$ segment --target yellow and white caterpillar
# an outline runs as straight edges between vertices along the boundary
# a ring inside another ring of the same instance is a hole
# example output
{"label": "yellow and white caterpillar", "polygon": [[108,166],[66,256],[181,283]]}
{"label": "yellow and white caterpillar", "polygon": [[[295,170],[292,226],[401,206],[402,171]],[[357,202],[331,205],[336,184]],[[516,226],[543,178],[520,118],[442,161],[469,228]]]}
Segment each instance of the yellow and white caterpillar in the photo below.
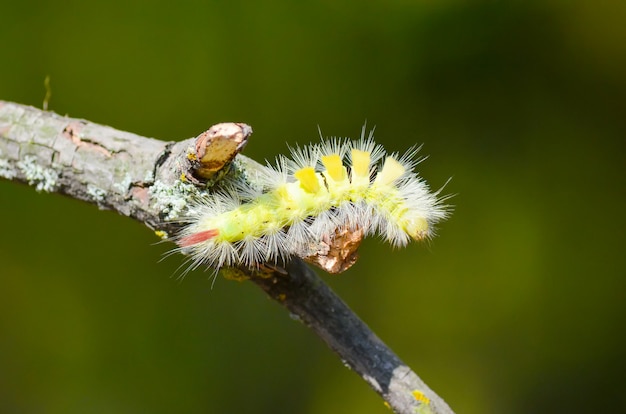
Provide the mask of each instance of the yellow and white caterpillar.
{"label": "yellow and white caterpillar", "polygon": [[227,185],[190,209],[188,224],[181,232],[177,241],[181,251],[191,256],[192,268],[204,265],[217,269],[227,266],[257,267],[261,264],[284,260],[340,230],[361,230],[365,235],[378,234],[394,246],[404,246],[411,240],[422,240],[433,236],[433,226],[447,216],[447,209],[437,192],[430,192],[428,185],[412,170],[422,159],[415,157],[419,148],[410,150],[400,158],[397,154],[387,155],[383,147],[375,143],[371,134],[367,137],[363,134],[360,140],[332,139],[300,148],[291,149],[291,159],[281,156],[277,157],[277,165],[264,167],[254,181],[260,185],[253,186],[239,182]]}

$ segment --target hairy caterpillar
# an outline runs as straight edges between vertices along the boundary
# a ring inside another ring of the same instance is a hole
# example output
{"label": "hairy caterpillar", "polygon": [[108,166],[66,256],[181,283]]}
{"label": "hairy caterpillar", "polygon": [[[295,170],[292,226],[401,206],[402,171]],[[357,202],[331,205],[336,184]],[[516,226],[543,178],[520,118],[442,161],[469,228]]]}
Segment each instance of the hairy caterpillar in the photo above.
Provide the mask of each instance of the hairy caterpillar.
{"label": "hairy caterpillar", "polygon": [[178,236],[177,241],[181,251],[191,256],[192,268],[204,265],[217,269],[227,266],[257,267],[264,263],[274,263],[306,250],[307,246],[329,237],[339,230],[362,231],[364,235],[378,234],[394,246],[404,246],[411,240],[421,240],[433,236],[433,225],[447,216],[447,209],[437,192],[430,192],[429,187],[412,169],[423,159],[416,157],[419,148],[413,148],[400,158],[397,154],[387,155],[382,146],[375,143],[371,133],[366,138],[364,129],[360,140],[334,139],[303,147],[291,148],[291,158],[279,156],[275,167],[268,164],[254,178],[255,185],[240,181],[226,183],[221,189],[191,208],[187,219],[188,224]]}

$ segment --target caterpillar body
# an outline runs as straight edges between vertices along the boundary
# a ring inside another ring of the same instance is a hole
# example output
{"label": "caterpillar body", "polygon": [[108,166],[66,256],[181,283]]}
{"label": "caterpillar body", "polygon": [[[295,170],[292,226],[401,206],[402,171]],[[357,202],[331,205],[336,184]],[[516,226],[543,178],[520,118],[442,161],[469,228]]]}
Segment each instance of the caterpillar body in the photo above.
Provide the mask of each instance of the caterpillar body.
{"label": "caterpillar body", "polygon": [[366,137],[364,132],[360,140],[330,139],[316,144],[291,149],[291,158],[279,156],[275,166],[264,167],[254,178],[255,185],[240,181],[232,182],[191,208],[185,227],[177,237],[178,249],[191,256],[192,268],[204,265],[218,270],[226,266],[243,266],[252,268],[286,259],[340,230],[361,231],[366,235],[378,234],[394,246],[404,246],[411,240],[422,240],[433,236],[433,226],[447,216],[447,209],[438,192],[431,192],[427,184],[412,170],[422,159],[416,157],[419,148],[410,149],[403,157],[396,154],[387,155],[383,147],[374,142],[372,134]]}

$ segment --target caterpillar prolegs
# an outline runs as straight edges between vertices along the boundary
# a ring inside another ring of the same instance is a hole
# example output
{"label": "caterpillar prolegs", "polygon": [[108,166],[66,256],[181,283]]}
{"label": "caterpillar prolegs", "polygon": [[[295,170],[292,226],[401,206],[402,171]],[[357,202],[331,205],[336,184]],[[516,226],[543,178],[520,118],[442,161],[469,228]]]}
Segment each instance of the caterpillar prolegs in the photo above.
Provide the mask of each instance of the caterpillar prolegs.
{"label": "caterpillar prolegs", "polygon": [[378,234],[393,246],[404,246],[411,240],[421,240],[432,237],[434,225],[447,216],[448,212],[438,192],[431,192],[427,184],[412,170],[422,159],[417,157],[418,148],[411,149],[405,155],[387,154],[382,146],[375,143],[371,134],[357,140],[332,138],[309,146],[291,148],[291,158],[279,156],[275,166],[264,167],[254,178],[255,186],[239,181],[225,184],[222,188],[190,209],[188,223],[178,236],[177,243],[182,251],[190,255],[194,267],[205,265],[217,270],[226,266],[243,266],[253,268],[265,263],[272,263],[289,258],[339,231],[361,231],[365,236]]}

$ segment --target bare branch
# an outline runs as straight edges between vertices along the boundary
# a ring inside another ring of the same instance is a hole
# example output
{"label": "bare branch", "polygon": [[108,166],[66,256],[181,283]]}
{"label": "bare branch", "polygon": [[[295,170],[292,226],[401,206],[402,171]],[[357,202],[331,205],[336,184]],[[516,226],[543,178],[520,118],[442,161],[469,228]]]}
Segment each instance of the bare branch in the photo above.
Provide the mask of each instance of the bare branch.
{"label": "bare branch", "polygon": [[[184,209],[186,187],[181,189],[181,174],[185,173],[190,159],[209,159],[198,144],[211,134],[175,143],[158,141],[78,119],[74,119],[14,103],[0,101],[0,177],[32,185],[39,191],[56,192],[94,204],[103,209],[111,209],[142,222],[152,229],[172,234],[181,226],[170,220]],[[377,392],[396,413],[419,413],[448,414],[453,413],[446,403],[439,397],[374,334],[320,278],[298,258],[285,266],[286,272],[272,272],[261,275],[249,273],[251,280],[310,328],[332,349],[337,353],[344,364],[356,372]],[[254,161],[238,155],[238,167],[247,170],[259,167]],[[237,151],[245,146],[245,137],[239,136]],[[244,135],[251,133],[243,127]]]}

